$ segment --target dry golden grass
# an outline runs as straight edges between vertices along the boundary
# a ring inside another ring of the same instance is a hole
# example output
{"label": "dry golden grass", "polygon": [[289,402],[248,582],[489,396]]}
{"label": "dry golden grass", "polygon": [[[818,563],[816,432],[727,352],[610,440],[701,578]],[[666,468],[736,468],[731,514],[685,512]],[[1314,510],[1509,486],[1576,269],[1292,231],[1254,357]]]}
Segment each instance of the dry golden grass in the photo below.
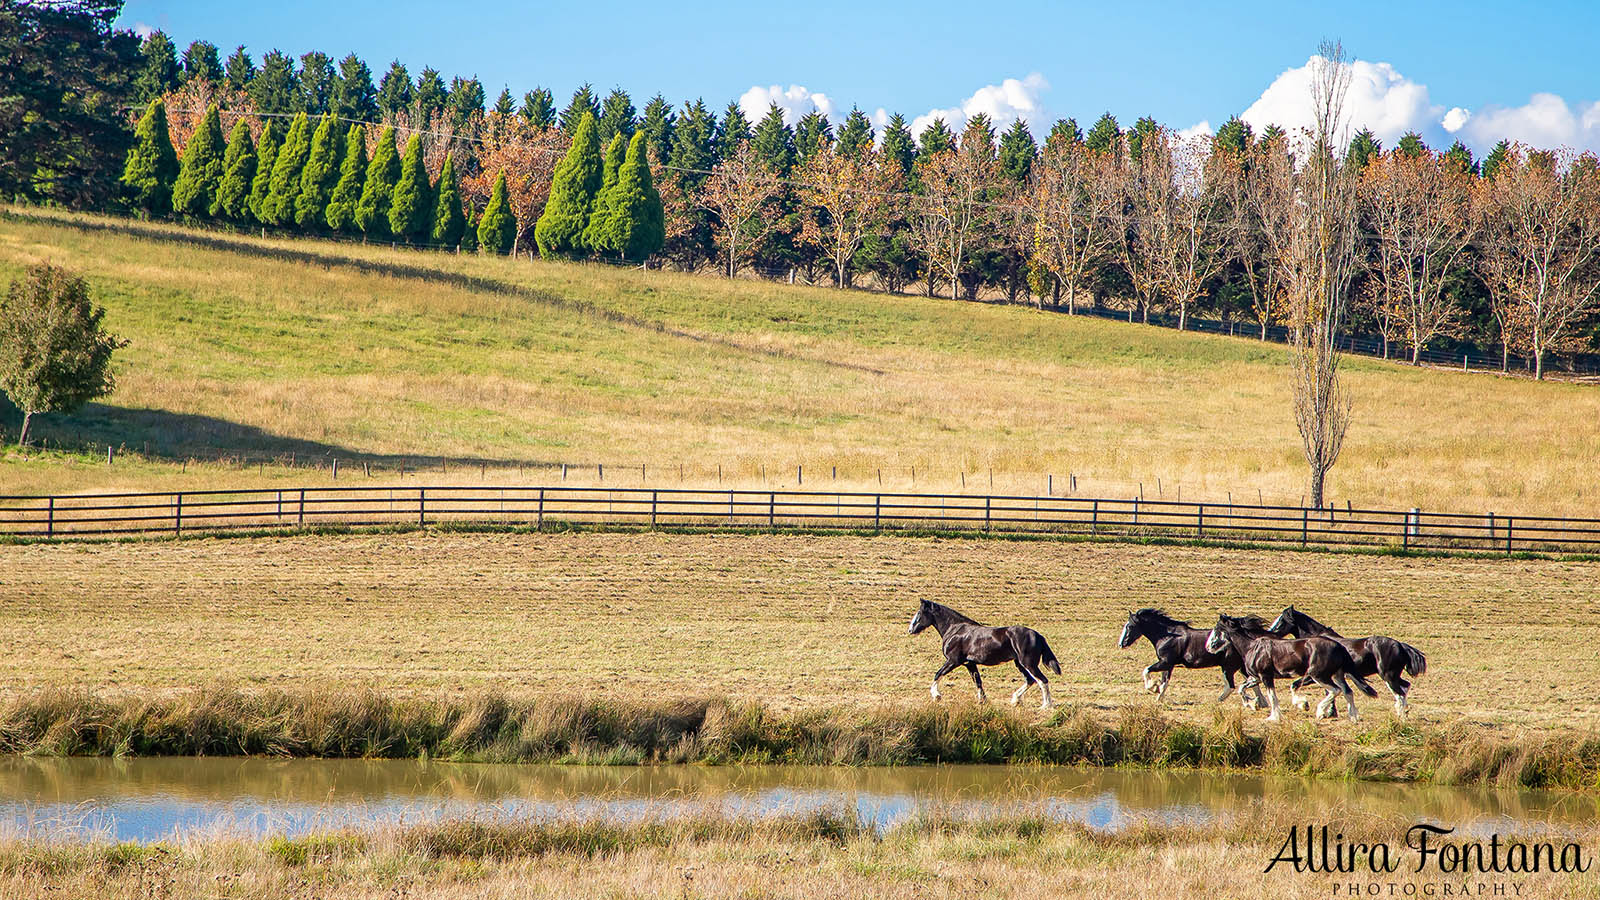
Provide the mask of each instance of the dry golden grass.
{"label": "dry golden grass", "polygon": [[[396,251],[385,248],[230,237],[227,250],[193,244],[194,231],[34,212],[0,219],[0,278],[45,258],[86,273],[115,330],[133,341],[120,358],[120,388],[102,407],[40,421],[40,436],[74,444],[152,444],[152,459],[95,464],[93,455],[0,460],[6,490],[34,492],[218,486],[326,478],[326,473],[177,464],[172,460],[220,446],[256,453],[333,453],[367,460],[406,455],[648,465],[652,484],[675,485],[680,463],[702,484],[723,475],[744,484],[791,484],[796,464],[818,476],[839,466],[841,485],[911,485],[929,489],[985,488],[992,468],[998,490],[1041,491],[1046,473],[1078,475],[1079,494],[1113,496],[1172,496],[1300,501],[1304,467],[1292,421],[1282,347],[1004,307],[597,267]],[[1439,510],[1592,515],[1600,457],[1600,393],[1588,385],[1544,383],[1356,360],[1347,369],[1356,415],[1330,490],[1335,502]]]}
{"label": "dry golden grass", "polygon": [[[1139,670],[1155,657],[1146,642],[1124,652],[1115,646],[1128,611],[1156,604],[1203,626],[1221,610],[1272,615],[1291,602],[1353,635],[1379,631],[1422,647],[1430,665],[1413,692],[1412,718],[1425,726],[1476,723],[1512,734],[1521,729],[1595,730],[1600,723],[1591,680],[1600,658],[1600,563],[1575,561],[1435,559],[1319,553],[967,539],[635,534],[459,534],[417,533],[0,547],[0,657],[0,690],[13,693],[58,686],[117,692],[187,689],[225,678],[248,688],[368,685],[385,693],[451,695],[494,689],[533,695],[570,694],[626,699],[729,695],[784,709],[926,703],[928,680],[940,660],[936,636],[904,634],[916,601],[930,596],[990,623],[1026,623],[1043,631],[1061,661],[1057,700],[1109,717],[1156,702],[1140,690]],[[1221,681],[1214,671],[1176,673],[1168,701],[1179,716],[1210,723]],[[1019,683],[1013,668],[988,669],[990,694],[1001,699]],[[959,671],[945,683],[948,702],[972,702],[971,680]],[[1390,720],[1389,696],[1361,702],[1372,722]]]}
{"label": "dry golden grass", "polygon": [[[1292,827],[1310,824],[1304,809],[1281,802],[1243,810],[1234,820],[1200,826],[1136,826],[1116,834],[1056,823],[1026,813],[980,820],[939,818],[911,821],[881,836],[855,826],[848,815],[746,824],[710,817],[681,823],[508,825],[492,823],[450,823],[263,841],[206,836],[148,849],[129,845],[49,846],[18,839],[0,843],[0,893],[21,900],[75,896],[147,900],[171,898],[408,898],[659,897],[663,898],[1050,897],[1160,898],[1203,896],[1274,899],[1291,896],[1343,896],[1351,882],[1397,896],[1439,896],[1447,882],[1453,893],[1470,884],[1473,896],[1515,896],[1549,898],[1594,897],[1597,873],[1441,875],[1432,867],[1418,875],[1403,842],[1409,820],[1368,818],[1337,807],[1318,812],[1352,839],[1388,842],[1403,865],[1394,874],[1295,872],[1283,865],[1262,873]],[[1587,827],[1561,836],[1556,849],[1570,839],[1592,854],[1598,833]]]}

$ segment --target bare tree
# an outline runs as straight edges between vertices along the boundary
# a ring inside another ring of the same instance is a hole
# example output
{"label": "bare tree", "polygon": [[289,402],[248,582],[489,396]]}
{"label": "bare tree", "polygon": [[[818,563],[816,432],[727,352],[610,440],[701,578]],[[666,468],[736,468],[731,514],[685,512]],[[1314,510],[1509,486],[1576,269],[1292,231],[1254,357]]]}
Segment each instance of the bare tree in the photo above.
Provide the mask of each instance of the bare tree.
{"label": "bare tree", "polygon": [[1133,230],[1133,261],[1141,270],[1141,276],[1166,303],[1178,309],[1180,330],[1186,329],[1188,307],[1203,295],[1206,282],[1220,272],[1227,260],[1220,179],[1208,177],[1201,148],[1179,141],[1163,128],[1145,135],[1137,168],[1139,189],[1133,206],[1140,216]]}
{"label": "bare tree", "polygon": [[1293,209],[1294,173],[1286,139],[1281,135],[1266,136],[1241,154],[1227,147],[1216,147],[1208,160],[1209,175],[1221,188],[1226,220],[1224,231],[1232,258],[1238,262],[1250,292],[1251,308],[1260,330],[1260,339],[1266,341],[1268,326],[1282,315],[1283,303],[1281,259]]}
{"label": "bare tree", "polygon": [[554,169],[567,150],[570,138],[556,129],[533,126],[521,117],[491,114],[487,138],[477,152],[481,163],[476,172],[462,177],[464,195],[480,210],[486,204],[496,176],[503,171],[506,177],[507,194],[517,226],[511,253],[514,259],[522,248],[532,245],[533,231],[548,199]]}
{"label": "bare tree", "polygon": [[[1464,252],[1471,238],[1468,174],[1459,167],[1429,152],[1414,156],[1394,150],[1369,160],[1359,182],[1363,208],[1376,236],[1375,260],[1382,291],[1380,325],[1392,321],[1399,324],[1411,351],[1411,364],[1418,365],[1423,347],[1435,336],[1459,334],[1463,311],[1443,292],[1448,275]],[[1386,345],[1391,332],[1384,330]]]}
{"label": "bare tree", "polygon": [[1078,290],[1089,290],[1089,281],[1099,270],[1114,247],[1113,218],[1121,203],[1111,154],[1088,149],[1081,141],[1049,142],[1032,173],[1028,199],[1030,227],[1026,236],[1034,242],[1032,249],[1065,290],[1069,313],[1075,313]]}
{"label": "bare tree", "polygon": [[965,261],[974,232],[987,225],[989,216],[988,195],[996,182],[998,165],[991,147],[985,149],[965,140],[960,146],[935,153],[918,162],[919,195],[913,203],[911,221],[913,231],[928,254],[931,276],[943,276],[949,280],[952,300],[958,298]]}
{"label": "bare tree", "polygon": [[1307,136],[1307,159],[1296,180],[1296,202],[1287,239],[1280,246],[1290,332],[1295,416],[1309,470],[1309,492],[1312,506],[1322,506],[1326,476],[1338,459],[1350,419],[1351,398],[1339,379],[1340,359],[1337,341],[1350,300],[1351,284],[1358,264],[1356,244],[1358,220],[1357,171],[1335,155],[1343,136],[1344,103],[1352,74],[1339,42],[1324,42],[1313,62],[1311,93],[1313,124]]}
{"label": "bare tree", "polygon": [[1533,357],[1535,377],[1542,379],[1545,354],[1568,343],[1577,324],[1600,305],[1600,284],[1594,266],[1600,255],[1600,164],[1589,154],[1573,159],[1567,154],[1528,153],[1517,147],[1493,176],[1480,184],[1477,206],[1483,234],[1484,271],[1496,301],[1496,314],[1506,336],[1526,347]]}
{"label": "bare tree", "polygon": [[1161,284],[1158,271],[1146,258],[1145,253],[1151,242],[1142,232],[1168,202],[1173,188],[1168,167],[1163,165],[1158,152],[1132,154],[1124,136],[1117,155],[1118,163],[1111,171],[1119,196],[1110,221],[1118,256],[1134,289],[1134,301],[1143,322],[1147,323],[1150,309],[1156,301]]}
{"label": "bare tree", "polygon": [[718,163],[699,195],[698,203],[717,216],[716,237],[726,259],[726,273],[729,278],[736,277],[739,260],[776,226],[778,217],[770,207],[778,193],[778,181],[757,156],[749,141],[744,141],[734,154]]}

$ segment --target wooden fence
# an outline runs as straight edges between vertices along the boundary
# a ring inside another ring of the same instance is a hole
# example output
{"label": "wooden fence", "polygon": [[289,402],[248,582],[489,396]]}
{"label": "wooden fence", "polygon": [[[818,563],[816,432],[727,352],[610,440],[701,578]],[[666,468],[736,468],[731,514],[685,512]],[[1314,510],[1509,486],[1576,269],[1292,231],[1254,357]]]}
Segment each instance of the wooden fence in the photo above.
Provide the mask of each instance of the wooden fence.
{"label": "wooden fence", "polygon": [[568,524],[751,529],[957,530],[1170,538],[1318,546],[1355,546],[1511,552],[1600,553],[1600,520],[1362,509],[1334,509],[1138,499],[920,493],[557,487],[321,487],[0,497],[0,535],[54,539],[337,526],[485,524],[539,527]]}

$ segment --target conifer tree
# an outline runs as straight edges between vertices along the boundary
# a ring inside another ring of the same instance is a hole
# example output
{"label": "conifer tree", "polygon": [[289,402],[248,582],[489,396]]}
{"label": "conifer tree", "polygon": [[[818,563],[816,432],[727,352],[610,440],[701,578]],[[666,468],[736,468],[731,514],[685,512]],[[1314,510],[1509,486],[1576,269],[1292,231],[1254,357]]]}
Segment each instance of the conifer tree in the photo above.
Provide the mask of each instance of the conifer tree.
{"label": "conifer tree", "polygon": [[466,127],[468,123],[483,115],[486,95],[481,83],[477,78],[462,78],[458,76],[452,79],[449,95],[448,111],[452,125],[459,130]]}
{"label": "conifer tree", "polygon": [[180,167],[171,141],[164,103],[158,98],[152,101],[135,129],[135,142],[128,155],[121,180],[129,191],[132,205],[150,216],[163,215],[170,211],[172,191]]}
{"label": "conifer tree", "polygon": [[371,159],[367,166],[361,195],[355,209],[354,222],[356,228],[370,237],[385,237],[389,232],[389,214],[394,188],[401,172],[394,127],[385,127],[379,137]]}
{"label": "conifer tree", "polygon": [[1033,136],[1025,121],[1019,118],[1001,138],[999,146],[999,157],[1002,173],[1012,184],[1021,185],[1026,183],[1037,155],[1037,146]]}
{"label": "conifer tree", "polygon": [[261,67],[250,83],[249,91],[252,102],[258,111],[265,114],[280,114],[300,111],[301,97],[292,59],[288,55],[274,49],[263,56]]}
{"label": "conifer tree", "polygon": [[794,141],[796,162],[802,164],[808,161],[818,152],[825,147],[831,147],[834,140],[831,124],[822,113],[813,111],[800,119],[794,130]]}
{"label": "conifer tree", "polygon": [[430,67],[425,67],[417,80],[416,88],[413,94],[413,105],[419,125],[424,125],[430,121],[434,115],[443,111],[449,103],[449,94],[440,72]]}
{"label": "conifer tree", "polygon": [[237,91],[247,91],[256,75],[255,66],[244,45],[240,44],[227,60],[225,66],[225,83],[229,89]]}
{"label": "conifer tree", "polygon": [[345,138],[345,148],[338,178],[325,211],[324,220],[328,227],[335,232],[360,230],[356,227],[356,209],[362,195],[368,162],[365,150],[365,136],[363,126],[357,124],[351,126]]}
{"label": "conifer tree", "polygon": [[285,226],[293,223],[301,184],[301,175],[310,152],[311,139],[308,114],[301,112],[295,116],[274,161],[267,194],[257,216],[266,224]]}
{"label": "conifer tree", "polygon": [[141,102],[146,102],[160,97],[178,87],[180,74],[175,45],[163,31],[157,30],[146,37],[140,47],[141,63],[133,78],[133,87],[135,99]]}
{"label": "conifer tree", "polygon": [[781,176],[787,175],[794,165],[795,159],[794,134],[784,120],[783,111],[773,102],[767,113],[757,125],[751,138],[752,147],[758,159],[765,163],[769,171]]}
{"label": "conifer tree", "polygon": [[301,175],[300,188],[295,205],[295,221],[301,228],[316,229],[325,223],[326,210],[334,187],[340,174],[346,135],[332,115],[325,115],[318,125]]}
{"label": "conifer tree", "polygon": [[179,173],[173,187],[172,204],[174,211],[183,215],[198,216],[208,214],[216,196],[224,170],[224,143],[217,106],[210,105],[201,124],[191,137],[182,157]]}
{"label": "conifer tree", "polygon": [[409,140],[401,163],[399,179],[395,184],[388,213],[388,224],[392,235],[409,241],[426,233],[430,224],[430,186],[425,166],[420,134],[413,134]]}
{"label": "conifer tree", "polygon": [[249,217],[248,200],[257,165],[257,158],[247,122],[242,117],[235,125],[230,135],[223,162],[224,172],[212,204],[208,211],[211,216],[242,222]]}
{"label": "conifer tree", "polygon": [[582,252],[582,239],[603,175],[603,165],[600,151],[596,116],[586,112],[576,125],[570,149],[554,171],[548,202],[535,227],[535,239],[542,256],[577,255]]}
{"label": "conifer tree", "polygon": [[396,59],[381,80],[377,93],[376,104],[382,115],[387,118],[410,109],[412,100],[412,84],[407,68]]}
{"label": "conifer tree", "polygon": [[725,112],[722,120],[718,125],[715,143],[715,159],[730,159],[736,152],[739,146],[751,138],[751,129],[742,108],[736,101],[730,103]]}
{"label": "conifer tree", "polygon": [[508,118],[516,112],[516,104],[508,88],[504,86],[493,107],[493,112],[503,119]]}
{"label": "conifer tree", "polygon": [[460,192],[455,169],[453,153],[447,153],[440,174],[435,192],[437,196],[434,206],[430,236],[432,241],[450,247],[458,246],[465,226]]}
{"label": "conifer tree", "polygon": [[556,113],[553,103],[553,96],[550,91],[543,88],[537,88],[525,94],[519,112],[529,125],[536,128],[548,128],[554,126],[556,119]]}
{"label": "conifer tree", "polygon": [[1481,166],[1481,174],[1486,179],[1492,179],[1507,162],[1510,157],[1512,148],[1508,140],[1502,139],[1491,150],[1484,160]]}
{"label": "conifer tree", "polygon": [[378,114],[377,93],[373,84],[371,71],[367,64],[352,52],[340,61],[338,72],[335,78],[329,110],[337,117],[367,121],[376,119]]}
{"label": "conifer tree", "polygon": [[467,252],[473,252],[478,249],[477,232],[478,223],[481,217],[480,213],[471,207],[470,203],[464,210],[464,228],[457,246],[460,251]]}
{"label": "conifer tree", "polygon": [[637,125],[635,109],[627,92],[617,87],[605,99],[598,121],[600,142],[608,145],[612,138],[620,134],[624,142],[624,147],[634,132]]}
{"label": "conifer tree", "polygon": [[612,213],[611,204],[617,183],[618,174],[625,157],[625,144],[621,134],[615,134],[607,145],[603,160],[601,186],[596,194],[589,219],[582,236],[582,245],[595,253],[604,253],[609,249],[604,238],[611,228],[609,220]]}
{"label": "conifer tree", "polygon": [[664,163],[670,158],[675,122],[675,116],[669,103],[658,93],[645,107],[638,130],[646,134],[646,145],[655,160]]}
{"label": "conifer tree", "polygon": [[1381,153],[1382,147],[1372,131],[1364,128],[1352,138],[1346,154],[1346,160],[1359,172],[1365,169],[1372,157]]}
{"label": "conifer tree", "polygon": [[594,97],[591,84],[585,83],[574,93],[567,106],[559,115],[559,128],[567,134],[573,134],[579,125],[584,114],[593,115],[598,120],[600,113],[599,106]]}
{"label": "conifer tree", "polygon": [[1121,130],[1115,117],[1109,112],[1105,112],[1093,125],[1085,138],[1085,144],[1088,149],[1103,152],[1113,150],[1121,137]]}
{"label": "conifer tree", "polygon": [[257,159],[256,172],[252,180],[247,207],[250,216],[259,222],[266,222],[265,214],[271,179],[278,151],[282,144],[282,134],[277,120],[269,120],[263,129],[256,150]]}
{"label": "conifer tree", "polygon": [[329,112],[335,79],[335,75],[331,59],[325,54],[319,51],[312,51],[302,55],[299,79],[301,98],[300,109],[310,115],[320,116]]}
{"label": "conifer tree", "polygon": [[837,149],[841,156],[853,160],[860,159],[862,152],[872,146],[874,139],[873,129],[867,116],[858,108],[853,108],[847,117],[844,125],[840,130],[837,141]]}
{"label": "conifer tree", "polygon": [[223,71],[216,45],[202,40],[195,40],[187,47],[183,55],[180,80],[185,85],[198,81],[220,84],[223,79]]}
{"label": "conifer tree", "polygon": [[504,170],[497,175],[490,197],[477,225],[476,233],[480,251],[501,255],[508,253],[515,239],[516,223],[510,207]]}
{"label": "conifer tree", "polygon": [[894,113],[886,123],[882,150],[885,159],[894,163],[903,177],[909,175],[916,155],[916,147],[914,138],[904,117],[898,113]]}
{"label": "conifer tree", "polygon": [[660,250],[664,241],[664,212],[661,199],[653,183],[649,165],[646,137],[641,131],[630,141],[608,204],[604,231],[597,238],[606,251],[618,254],[624,259],[643,260]]}

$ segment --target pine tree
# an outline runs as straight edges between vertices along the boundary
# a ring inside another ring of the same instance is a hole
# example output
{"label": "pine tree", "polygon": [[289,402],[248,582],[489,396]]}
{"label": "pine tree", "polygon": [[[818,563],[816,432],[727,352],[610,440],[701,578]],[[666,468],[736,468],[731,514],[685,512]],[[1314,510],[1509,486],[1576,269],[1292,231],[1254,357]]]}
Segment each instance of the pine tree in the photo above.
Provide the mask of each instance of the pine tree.
{"label": "pine tree", "polygon": [[173,186],[172,205],[175,212],[185,215],[196,216],[208,214],[216,196],[224,170],[224,143],[217,106],[210,105],[201,124],[191,137],[184,151],[178,176]]}
{"label": "pine tree", "polygon": [[298,112],[301,108],[301,98],[292,60],[289,56],[274,49],[263,56],[261,67],[250,84],[249,92],[253,104],[260,113],[272,115]]}
{"label": "pine tree", "polygon": [[1457,139],[1443,155],[1444,159],[1456,167],[1458,171],[1475,175],[1479,174],[1479,167],[1470,149]]}
{"label": "pine tree", "polygon": [[554,172],[547,204],[535,227],[535,238],[542,256],[550,257],[558,254],[574,256],[582,252],[582,239],[603,174],[596,116],[587,112],[577,123],[569,150]]}
{"label": "pine tree", "polygon": [[371,71],[367,64],[352,52],[340,61],[338,73],[335,78],[330,106],[331,111],[336,117],[366,121],[376,119],[378,114],[377,93],[373,84]]}
{"label": "pine tree", "polygon": [[1404,134],[1396,145],[1396,149],[1403,155],[1409,158],[1418,158],[1426,154],[1429,150],[1420,135],[1413,130]]}
{"label": "pine tree", "polygon": [[493,107],[493,112],[502,119],[507,119],[516,112],[516,104],[508,87],[503,87]]}
{"label": "pine tree", "polygon": [[492,187],[491,195],[479,221],[476,231],[479,246],[481,251],[499,255],[509,252],[515,238],[516,222],[510,207],[504,171],[500,171]]}
{"label": "pine tree", "polygon": [[613,137],[621,135],[625,145],[636,129],[636,112],[628,93],[619,88],[614,88],[605,100],[598,120],[600,141],[607,146]]}
{"label": "pine tree", "polygon": [[837,141],[837,151],[847,159],[859,160],[863,152],[873,146],[874,134],[869,118],[858,108],[853,108],[847,117],[844,125],[840,130]]}
{"label": "pine tree", "polygon": [[1092,126],[1085,139],[1085,144],[1088,149],[1101,152],[1114,151],[1121,138],[1121,131],[1116,119],[1110,112],[1106,112]]}
{"label": "pine tree", "polygon": [[528,124],[536,128],[549,128],[555,124],[556,115],[551,92],[543,88],[537,88],[526,93],[519,111]]}
{"label": "pine tree", "polygon": [[1353,165],[1357,172],[1364,170],[1371,158],[1381,153],[1383,148],[1370,129],[1363,129],[1352,138],[1346,154],[1346,161]]}
{"label": "pine tree", "polygon": [[824,148],[832,146],[834,139],[831,125],[826,116],[818,112],[814,111],[802,117],[796,125],[794,131],[794,144],[797,162],[803,164],[811,160],[814,155]]}
{"label": "pine tree", "polygon": [[426,233],[431,222],[430,187],[425,165],[420,134],[413,134],[409,140],[401,163],[400,174],[393,191],[388,214],[388,222],[392,235],[409,241]]}
{"label": "pine tree", "polygon": [[755,128],[751,138],[752,148],[757,158],[761,160],[770,171],[781,176],[787,175],[793,167],[795,160],[794,134],[784,120],[784,113],[774,102]]}
{"label": "pine tree", "polygon": [[893,162],[898,168],[902,176],[908,176],[911,172],[916,153],[915,141],[906,121],[900,113],[894,113],[886,123],[882,151],[885,159]]}
{"label": "pine tree", "polygon": [[1019,118],[1005,133],[1000,140],[999,153],[1002,175],[1013,184],[1021,185],[1027,182],[1038,151],[1037,145],[1033,136],[1025,121]]}
{"label": "pine tree", "polygon": [[298,194],[295,203],[295,223],[304,229],[317,229],[325,223],[326,211],[334,187],[341,172],[342,154],[345,144],[345,133],[332,115],[325,115],[321,120],[313,137],[305,165],[302,169]]}
{"label": "pine tree", "polygon": [[325,224],[333,231],[356,231],[356,209],[362,195],[368,162],[365,150],[365,135],[363,126],[357,124],[351,126],[345,138],[345,148],[337,182],[333,190],[324,215]]}
{"label": "pine tree", "polygon": [[163,31],[157,30],[145,38],[140,48],[141,64],[133,79],[134,98],[139,102],[146,102],[160,97],[178,87],[180,74],[175,45]]}
{"label": "pine tree", "polygon": [[240,44],[228,59],[225,65],[225,81],[228,88],[235,91],[247,91],[256,75],[255,66],[244,45]]}
{"label": "pine tree", "polygon": [[586,113],[595,117],[598,123],[600,112],[598,104],[593,95],[592,85],[584,83],[572,96],[566,108],[559,115],[559,128],[566,134],[573,134]]}
{"label": "pine tree", "polygon": [[394,128],[386,126],[380,134],[372,157],[367,167],[361,195],[355,209],[354,225],[369,237],[385,237],[389,232],[389,213],[394,189],[400,175],[400,165]]}
{"label": "pine tree", "polygon": [[471,207],[470,202],[464,210],[464,227],[457,246],[460,252],[474,252],[478,249],[477,230],[481,217],[481,213]]}
{"label": "pine tree", "polygon": [[1127,133],[1127,142],[1130,159],[1136,162],[1140,159],[1143,146],[1146,141],[1152,139],[1160,129],[1159,124],[1151,116],[1145,116],[1137,120],[1134,127]]}
{"label": "pine tree", "polygon": [[1492,148],[1490,153],[1484,159],[1481,168],[1482,176],[1486,179],[1491,179],[1495,177],[1501,167],[1505,165],[1511,153],[1511,146],[1509,141],[1503,139]]}
{"label": "pine tree", "polygon": [[195,40],[187,47],[183,55],[182,64],[181,82],[186,85],[196,81],[207,82],[214,85],[221,84],[223,80],[223,71],[216,45],[202,40]]}
{"label": "pine tree", "polygon": [[431,241],[448,247],[456,247],[460,242],[465,225],[460,192],[455,169],[453,153],[447,153],[440,174],[435,192],[437,196],[432,214]]}
{"label": "pine tree", "polygon": [[272,172],[274,168],[278,151],[282,144],[282,133],[277,120],[269,120],[263,129],[257,147],[257,157],[256,172],[253,178],[247,208],[252,218],[259,222],[267,222],[265,216]]}
{"label": "pine tree", "polygon": [[483,115],[486,95],[481,83],[477,78],[467,78],[455,77],[452,82],[449,94],[449,103],[448,108],[452,125],[458,129],[462,129],[475,119]]}
{"label": "pine tree", "polygon": [[248,201],[257,166],[256,152],[247,122],[241,118],[231,132],[224,158],[224,173],[213,202],[208,212],[214,217],[224,218],[239,222],[245,221],[249,215]]}
{"label": "pine tree", "polygon": [[703,182],[715,163],[714,146],[718,124],[701,99],[692,104],[686,103],[683,112],[678,118],[673,134],[671,150],[667,159],[668,163],[674,170],[672,177],[692,186],[696,186]]}
{"label": "pine tree", "polygon": [[1046,140],[1047,145],[1054,146],[1065,145],[1070,146],[1084,143],[1084,135],[1073,117],[1057,121],[1053,126]]}
{"label": "pine tree", "polygon": [[664,212],[661,199],[653,183],[649,165],[647,146],[644,133],[639,133],[630,141],[608,204],[606,225],[598,240],[604,250],[620,255],[624,259],[643,260],[660,250],[664,242]]}
{"label": "pine tree", "polygon": [[318,51],[312,51],[302,55],[299,76],[301,98],[300,109],[310,115],[319,116],[326,114],[329,110],[334,86],[335,76],[331,59],[325,54]]}
{"label": "pine tree", "polygon": [[936,117],[920,136],[917,154],[918,160],[923,160],[955,146],[956,139],[954,134],[941,117]]}
{"label": "pine tree", "polygon": [[1243,158],[1253,142],[1253,135],[1251,127],[1236,115],[1229,118],[1217,131],[1213,139],[1213,148],[1230,152],[1236,158]]}
{"label": "pine tree", "polygon": [[267,194],[258,212],[258,217],[266,224],[285,226],[294,223],[296,202],[299,196],[302,171],[310,154],[311,136],[308,116],[303,111],[295,116],[274,161]]}
{"label": "pine tree", "polygon": [[596,253],[605,253],[608,249],[605,239],[611,228],[612,202],[620,169],[625,157],[625,144],[621,134],[616,134],[609,140],[603,159],[601,187],[596,194],[591,213],[581,239],[584,247]]}
{"label": "pine tree", "polygon": [[171,141],[164,103],[159,98],[151,101],[144,115],[136,126],[134,146],[129,151],[121,181],[129,190],[131,204],[150,216],[163,215],[170,211],[172,190],[179,170],[179,164]]}
{"label": "pine tree", "polygon": [[646,135],[646,145],[655,160],[664,164],[669,158],[672,146],[675,116],[670,105],[659,93],[646,105],[638,130]]}
{"label": "pine tree", "polygon": [[419,126],[429,123],[433,116],[443,111],[449,104],[449,93],[439,72],[431,67],[425,67],[417,80],[416,88],[413,94],[413,107],[417,116],[417,122]]}
{"label": "pine tree", "polygon": [[715,144],[715,159],[719,160],[732,158],[739,146],[751,139],[751,128],[741,106],[735,101],[729,104],[717,129]]}
{"label": "pine tree", "polygon": [[401,112],[409,110],[412,102],[412,82],[405,66],[396,59],[381,80],[377,94],[377,107],[384,118],[389,119]]}

